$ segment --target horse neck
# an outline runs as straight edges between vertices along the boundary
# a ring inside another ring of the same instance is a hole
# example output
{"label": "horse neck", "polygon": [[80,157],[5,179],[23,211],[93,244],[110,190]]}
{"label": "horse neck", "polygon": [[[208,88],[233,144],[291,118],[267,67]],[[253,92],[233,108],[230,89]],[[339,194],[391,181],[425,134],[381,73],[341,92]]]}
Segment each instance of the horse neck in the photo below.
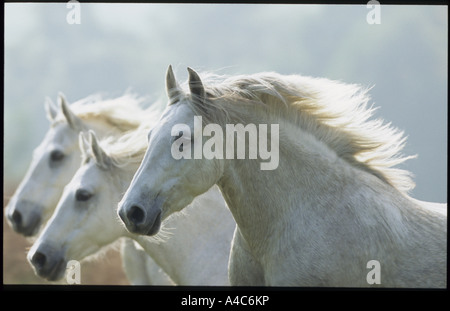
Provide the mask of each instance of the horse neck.
{"label": "horse neck", "polygon": [[[285,122],[279,122],[279,164],[277,170],[261,171],[259,160],[224,160],[223,173],[218,184],[239,228],[241,247],[246,249],[263,268],[267,282],[277,282],[277,277],[292,275],[291,282],[297,282],[300,275],[305,283],[317,284],[317,278],[308,279],[312,269],[324,272],[319,278],[327,279],[330,275],[329,271],[339,263],[342,273],[337,284],[365,284],[360,278],[369,260],[376,259],[384,263],[397,263],[384,265],[384,276],[393,276],[390,281],[385,281],[384,286],[412,286],[416,281],[401,283],[422,278],[421,272],[432,266],[438,267],[439,271],[445,271],[446,257],[446,215],[422,206],[368,170],[349,162],[312,134]],[[442,286],[446,286],[441,274],[432,276]],[[279,267],[279,257],[284,259],[284,267]],[[404,270],[399,272],[398,263],[402,263]]]}
{"label": "horse neck", "polygon": [[[261,171],[258,160],[226,160],[223,175],[218,184],[244,238],[254,250],[263,252],[268,242],[289,236],[294,240],[299,239],[306,233],[302,230],[321,231],[320,227],[329,225],[321,223],[322,219],[332,219],[339,216],[339,211],[344,208],[358,217],[370,217],[375,208],[376,197],[385,192],[390,192],[393,197],[402,195],[374,176],[353,166],[341,158],[325,144],[317,140],[315,136],[287,123],[280,122],[279,147],[279,166],[276,170]],[[393,208],[384,212],[388,215],[397,211]],[[363,200],[371,201],[370,205]],[[316,228],[310,227],[317,224]]]}

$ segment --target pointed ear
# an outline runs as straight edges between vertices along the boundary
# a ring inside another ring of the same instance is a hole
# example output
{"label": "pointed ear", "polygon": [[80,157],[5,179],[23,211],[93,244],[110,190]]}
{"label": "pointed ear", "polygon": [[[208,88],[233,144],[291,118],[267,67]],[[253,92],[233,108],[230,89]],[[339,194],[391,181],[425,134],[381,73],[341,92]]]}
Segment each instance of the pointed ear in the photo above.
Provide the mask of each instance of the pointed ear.
{"label": "pointed ear", "polygon": [[191,94],[191,96],[193,95],[198,99],[202,101],[205,99],[205,92],[204,87],[200,78],[198,74],[192,69],[188,67],[187,69],[189,73],[189,77],[188,81]]}
{"label": "pointed ear", "polygon": [[96,137],[95,133],[91,130],[89,130],[90,145],[92,152],[93,155],[97,165],[102,168],[107,170],[111,163],[110,157],[108,156],[100,146]]}
{"label": "pointed ear", "polygon": [[60,107],[68,123],[71,128],[78,131],[83,131],[81,130],[85,129],[83,122],[80,118],[73,113],[68,104],[63,94],[59,93],[58,99]]}
{"label": "pointed ear", "polygon": [[176,80],[171,65],[169,65],[166,75],[166,91],[169,98],[169,105],[173,104],[179,101],[183,93]]}
{"label": "pointed ear", "polygon": [[46,96],[44,105],[45,107],[47,119],[51,122],[53,122],[58,112],[58,108],[57,107],[49,97],[47,97]]}
{"label": "pointed ear", "polygon": [[90,147],[90,142],[89,142],[85,132],[79,132],[79,147],[82,153],[82,154],[86,154]]}

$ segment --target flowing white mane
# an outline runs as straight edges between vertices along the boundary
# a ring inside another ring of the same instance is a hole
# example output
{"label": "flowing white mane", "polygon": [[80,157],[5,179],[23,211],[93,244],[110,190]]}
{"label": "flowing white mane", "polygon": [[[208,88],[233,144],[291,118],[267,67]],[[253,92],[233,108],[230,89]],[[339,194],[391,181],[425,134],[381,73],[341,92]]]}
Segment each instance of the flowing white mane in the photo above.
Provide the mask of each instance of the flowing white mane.
{"label": "flowing white mane", "polygon": [[[120,130],[121,135],[111,135],[101,140],[100,144],[102,148],[113,161],[113,164],[117,166],[123,166],[134,163],[139,165],[148,145],[147,140],[147,135],[149,130],[158,119],[161,112],[161,106],[156,103],[153,104],[145,110],[140,107],[145,98],[139,98],[132,94],[126,94],[118,98],[103,100],[97,95],[92,95],[71,104],[70,108],[75,114],[83,120],[95,119],[97,121],[103,121]],[[81,145],[83,163],[92,158],[91,150],[87,150]],[[55,123],[65,121],[65,117],[61,114],[56,118]]]}
{"label": "flowing white mane", "polygon": [[[156,105],[153,105],[144,112],[142,105],[146,98],[138,97],[133,94],[127,93],[119,97],[111,99],[104,99],[99,95],[92,95],[70,104],[70,108],[74,114],[84,120],[90,120],[103,121],[111,126],[123,131],[134,129],[151,116],[153,111],[157,109]],[[54,125],[60,122],[66,122],[66,120],[62,113],[60,113],[53,122]]]}
{"label": "flowing white mane", "polygon": [[346,84],[321,78],[314,78],[295,75],[286,76],[275,73],[265,73],[227,77],[207,74],[201,74],[203,84],[207,97],[207,101],[196,99],[189,101],[196,114],[201,115],[209,121],[217,123],[244,122],[250,118],[256,119],[261,118],[260,122],[281,119],[292,123],[311,134],[328,146],[349,163],[369,172],[401,191],[406,192],[415,187],[410,172],[393,167],[415,156],[403,156],[401,152],[406,140],[402,132],[380,119],[370,119],[376,109],[368,105],[370,98],[367,93],[369,89],[364,89],[360,86]]}
{"label": "flowing white mane", "polygon": [[[119,167],[131,164],[139,165],[141,162],[148,146],[147,135],[154,123],[151,119],[149,119],[135,130],[127,133],[117,139],[114,137],[108,137],[100,142],[101,147],[112,160],[114,165]],[[158,115],[152,117],[158,117]]]}

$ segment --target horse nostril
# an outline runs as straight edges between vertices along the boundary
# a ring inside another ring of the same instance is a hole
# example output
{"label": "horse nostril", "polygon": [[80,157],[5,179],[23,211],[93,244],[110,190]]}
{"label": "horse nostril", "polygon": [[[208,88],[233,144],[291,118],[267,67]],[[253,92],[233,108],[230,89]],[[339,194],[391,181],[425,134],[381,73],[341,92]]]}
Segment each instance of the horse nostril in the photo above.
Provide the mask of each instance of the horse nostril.
{"label": "horse nostril", "polygon": [[16,210],[15,210],[12,215],[11,220],[12,218],[13,223],[20,227],[22,223],[22,217],[20,212]]}
{"label": "horse nostril", "polygon": [[31,260],[32,264],[37,268],[41,268],[45,265],[46,261],[46,255],[40,252],[36,252],[33,256]]}
{"label": "horse nostril", "polygon": [[127,214],[128,219],[133,223],[136,224],[142,223],[144,220],[145,214],[142,208],[138,206],[134,205],[132,205]]}

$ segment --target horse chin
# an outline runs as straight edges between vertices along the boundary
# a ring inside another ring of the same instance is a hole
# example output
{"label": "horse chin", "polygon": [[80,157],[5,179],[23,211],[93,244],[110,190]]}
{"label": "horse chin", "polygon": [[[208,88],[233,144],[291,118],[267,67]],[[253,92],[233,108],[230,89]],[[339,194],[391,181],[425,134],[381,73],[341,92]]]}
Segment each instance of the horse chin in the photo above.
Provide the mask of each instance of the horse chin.
{"label": "horse chin", "polygon": [[145,235],[150,236],[152,236],[158,233],[160,229],[161,225],[161,212],[159,212],[159,213],[156,217],[153,223],[145,234]]}
{"label": "horse chin", "polygon": [[39,230],[41,223],[41,218],[38,216],[36,216],[32,221],[29,226],[21,228],[23,230],[19,231],[17,231],[27,237],[31,237],[37,234]]}
{"label": "horse chin", "polygon": [[51,268],[43,269],[35,268],[35,271],[38,276],[47,280],[48,281],[58,281],[63,278],[65,273],[67,262],[64,258],[61,258],[61,259],[54,263],[54,264]]}
{"label": "horse chin", "polygon": [[42,243],[35,249],[31,249],[27,256],[29,262],[38,276],[45,279],[49,281],[57,281],[63,277],[66,269],[67,262],[66,257],[62,248],[51,244],[46,243]]}
{"label": "horse chin", "polygon": [[67,262],[65,259],[61,259],[61,260],[57,262],[55,266],[45,278],[49,281],[57,281],[63,278],[65,273]]}

